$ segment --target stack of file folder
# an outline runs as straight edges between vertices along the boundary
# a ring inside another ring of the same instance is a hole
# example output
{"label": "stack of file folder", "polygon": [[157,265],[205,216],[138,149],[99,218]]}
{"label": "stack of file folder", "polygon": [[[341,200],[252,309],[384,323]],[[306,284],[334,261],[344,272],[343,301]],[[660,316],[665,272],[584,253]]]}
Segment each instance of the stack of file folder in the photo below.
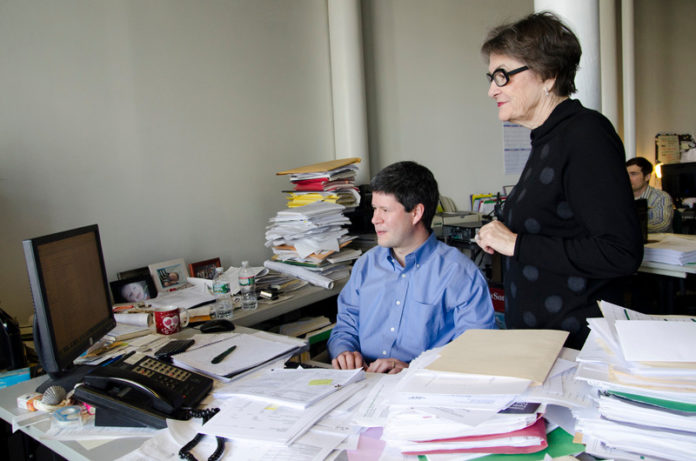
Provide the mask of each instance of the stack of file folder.
{"label": "stack of file folder", "polygon": [[319,201],[323,201],[341,204],[347,207],[355,207],[359,205],[360,201],[359,189],[355,186],[355,180],[358,168],[357,164],[361,158],[347,158],[324,162],[279,172],[276,175],[290,175],[290,181],[294,186],[294,190],[286,192],[288,196],[288,207],[292,208],[305,205]]}
{"label": "stack of file folder", "polygon": [[600,302],[603,318],[587,319],[592,330],[577,358],[579,363],[576,379],[585,381],[594,388],[596,407],[573,411],[577,420],[576,429],[590,454],[601,457],[635,460],[656,459],[693,460],[696,453],[696,318],[683,316],[656,316],[643,314],[608,303]]}
{"label": "stack of file folder", "polygon": [[683,265],[696,262],[696,239],[692,238],[694,236],[680,236],[672,234],[657,234],[656,239],[657,241],[646,244],[644,248],[644,260],[674,265]]}
{"label": "stack of file folder", "polygon": [[567,333],[549,330],[469,330],[443,348],[427,351],[412,362],[399,383],[391,400],[382,438],[389,445],[406,454],[420,455],[446,453],[493,453],[512,454],[535,453],[547,448],[546,428],[543,417],[544,405],[519,399],[531,385],[543,383],[560,352]]}

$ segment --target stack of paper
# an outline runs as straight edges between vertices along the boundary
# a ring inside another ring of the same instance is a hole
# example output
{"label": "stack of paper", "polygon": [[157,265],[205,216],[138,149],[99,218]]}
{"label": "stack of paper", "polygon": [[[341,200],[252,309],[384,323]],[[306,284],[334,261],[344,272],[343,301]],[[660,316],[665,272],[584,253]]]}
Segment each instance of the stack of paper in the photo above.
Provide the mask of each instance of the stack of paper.
{"label": "stack of paper", "polygon": [[[350,262],[361,254],[354,252],[345,252],[338,261],[330,262],[328,258],[341,253],[341,249],[349,244],[356,237],[348,235],[348,231],[344,226],[350,225],[350,221],[343,213],[345,207],[338,204],[323,202],[317,202],[301,207],[281,210],[272,218],[266,232],[266,246],[271,248],[274,254],[271,262],[281,263],[275,267],[265,266],[282,273],[289,273],[296,277],[324,287],[327,283],[315,283],[312,275],[317,275],[331,282],[345,278],[349,275]],[[285,266],[295,266],[303,270],[296,270]]]}
{"label": "stack of paper", "polygon": [[360,196],[358,188],[354,185],[358,166],[359,158],[348,158],[314,164],[276,173],[280,175],[290,175],[290,180],[294,187],[294,191],[287,191],[288,197],[288,207],[292,208],[309,204],[318,201],[322,201],[341,204],[347,207],[354,207],[360,204]]}
{"label": "stack of paper", "polygon": [[676,265],[683,265],[696,262],[696,239],[690,238],[686,236],[680,236],[673,234],[664,234],[655,242],[646,244],[644,250],[644,260]]}
{"label": "stack of paper", "polygon": [[543,450],[547,445],[542,417],[544,406],[537,403],[526,403],[519,398],[533,384],[539,385],[546,380],[567,336],[567,332],[548,330],[469,330],[452,342],[439,349],[427,351],[411,363],[398,385],[391,400],[382,438],[391,446],[406,454],[443,453],[529,453]]}
{"label": "stack of paper", "polygon": [[578,357],[577,379],[585,381],[595,389],[597,408],[573,411],[577,421],[576,429],[580,433],[589,453],[603,457],[638,459],[646,456],[677,460],[691,460],[696,452],[696,318],[683,316],[656,316],[643,314],[601,301],[600,305],[604,318],[587,319],[592,330]]}
{"label": "stack of paper", "polygon": [[279,369],[265,372],[234,384],[225,386],[215,391],[215,397],[225,400],[220,412],[203,426],[202,433],[243,441],[262,441],[288,445],[293,443],[323,417],[362,388],[365,375],[362,370],[302,369],[289,370]]}
{"label": "stack of paper", "polygon": [[304,409],[318,402],[333,393],[350,384],[361,381],[365,378],[365,372],[361,369],[347,370],[319,369],[269,369],[255,377],[239,382],[230,383],[215,390],[214,395],[219,398],[226,398],[236,396],[242,396],[249,399],[258,400],[295,408]]}

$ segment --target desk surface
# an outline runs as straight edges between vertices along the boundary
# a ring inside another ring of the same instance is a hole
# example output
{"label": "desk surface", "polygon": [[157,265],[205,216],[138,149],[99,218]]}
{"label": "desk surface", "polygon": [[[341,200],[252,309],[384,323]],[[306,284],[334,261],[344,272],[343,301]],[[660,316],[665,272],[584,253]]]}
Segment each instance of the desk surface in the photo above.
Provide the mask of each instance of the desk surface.
{"label": "desk surface", "polygon": [[[49,421],[43,421],[34,425],[23,427],[21,430],[54,452],[72,461],[105,460],[115,459],[136,450],[146,439],[138,438],[116,439],[89,450],[76,441],[59,441],[42,438],[43,433],[50,427]],[[43,376],[22,382],[8,388],[0,389],[0,417],[11,424],[13,417],[17,415],[27,413],[17,407],[17,397],[25,393],[34,392],[37,386],[47,378]]]}
{"label": "desk surface", "polygon": [[[43,421],[34,425],[22,427],[21,430],[54,452],[72,461],[109,460],[116,459],[138,449],[146,439],[134,437],[115,439],[94,448],[88,449],[78,442],[74,441],[62,441],[46,439],[42,435],[49,429],[50,425],[48,421]],[[28,412],[17,407],[17,397],[26,393],[34,392],[37,387],[46,380],[47,376],[41,376],[0,390],[0,418],[11,424],[13,417]],[[187,328],[171,337],[188,337],[198,332],[193,329]],[[236,329],[234,333],[249,333],[259,331],[242,326]]]}
{"label": "desk surface", "polygon": [[235,309],[233,320],[236,325],[245,326],[251,326],[285,314],[338,294],[346,283],[348,278],[335,282],[333,289],[326,289],[312,285],[308,285],[290,293],[290,298],[275,302],[265,302],[260,299],[257,309],[252,311],[244,311],[240,309]]}

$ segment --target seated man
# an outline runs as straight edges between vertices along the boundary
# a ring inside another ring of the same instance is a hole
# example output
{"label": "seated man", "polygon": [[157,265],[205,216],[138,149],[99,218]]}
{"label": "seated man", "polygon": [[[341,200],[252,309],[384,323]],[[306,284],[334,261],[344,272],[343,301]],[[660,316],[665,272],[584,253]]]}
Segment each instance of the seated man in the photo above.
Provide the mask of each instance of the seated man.
{"label": "seated man", "polygon": [[458,250],[437,240],[431,228],[439,197],[437,182],[428,169],[414,162],[399,162],[384,168],[371,180],[373,219],[379,245],[365,253],[354,265],[350,279],[339,295],[337,321],[328,343],[334,369],[360,368],[369,365],[366,371],[398,373],[425,350],[446,344],[470,328],[495,328],[494,313],[486,281],[474,263]]}
{"label": "seated man", "polygon": [[672,200],[669,194],[661,190],[653,188],[649,184],[653,166],[647,159],[640,157],[635,157],[627,161],[626,165],[635,200],[643,198],[647,200],[648,212],[648,233],[672,232],[673,205]]}

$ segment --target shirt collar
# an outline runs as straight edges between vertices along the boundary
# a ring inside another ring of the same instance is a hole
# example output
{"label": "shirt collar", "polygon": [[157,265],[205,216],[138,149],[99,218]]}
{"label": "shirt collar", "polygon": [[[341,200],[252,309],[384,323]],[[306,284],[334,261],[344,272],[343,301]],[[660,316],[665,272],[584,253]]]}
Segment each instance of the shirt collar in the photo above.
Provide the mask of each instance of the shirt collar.
{"label": "shirt collar", "polygon": [[581,111],[583,107],[579,101],[570,99],[565,99],[554,108],[552,112],[544,123],[538,127],[532,130],[530,136],[532,143],[542,138],[551,131],[559,124],[566,119]]}
{"label": "shirt collar", "polygon": [[[408,268],[414,265],[418,266],[428,258],[435,250],[437,246],[437,238],[432,230],[429,236],[424,243],[411,253],[406,256],[404,269]],[[383,248],[385,251],[387,260],[391,263],[394,268],[402,269],[401,266],[393,255],[391,248]]]}

